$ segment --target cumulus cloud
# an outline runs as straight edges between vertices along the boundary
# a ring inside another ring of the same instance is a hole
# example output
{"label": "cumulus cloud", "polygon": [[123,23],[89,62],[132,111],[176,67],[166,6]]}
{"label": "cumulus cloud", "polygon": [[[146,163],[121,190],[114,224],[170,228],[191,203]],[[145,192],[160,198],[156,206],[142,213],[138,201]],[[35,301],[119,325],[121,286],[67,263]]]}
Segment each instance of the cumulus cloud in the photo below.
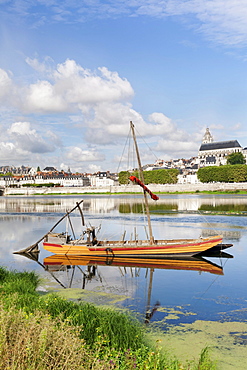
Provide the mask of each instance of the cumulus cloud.
{"label": "cumulus cloud", "polygon": [[[15,84],[4,70],[0,70],[0,86],[4,92],[3,96],[8,97],[11,104],[26,113],[42,113],[77,112],[75,111],[88,112],[93,107],[106,102],[126,102],[133,96],[134,92],[129,81],[119,76],[117,72],[110,71],[105,67],[101,67],[94,71],[85,69],[79,65],[73,60],[67,60],[53,69],[45,63],[40,63],[36,60],[27,59],[27,63],[46,78],[40,79],[28,85],[22,86]],[[15,91],[15,99],[13,96],[13,91]]]}
{"label": "cumulus cloud", "polygon": [[55,133],[51,133],[48,131],[41,134],[34,129],[29,122],[24,121],[20,121],[12,124],[10,126],[5,132],[0,143],[0,156],[2,164],[12,165],[16,164],[18,165],[26,163],[32,163],[39,162],[42,155],[55,151],[61,144],[60,140]]}
{"label": "cumulus cloud", "polygon": [[71,160],[75,162],[82,162],[97,161],[101,161],[105,159],[104,155],[101,154],[94,149],[86,150],[84,150],[79,147],[75,146],[76,147],[69,148],[69,149],[66,156],[68,160]]}
{"label": "cumulus cloud", "polygon": [[32,129],[29,122],[14,122],[8,130],[9,135],[15,140],[15,145],[21,149],[33,153],[45,153],[54,151],[54,146],[51,141],[48,141],[37,133],[35,129]]}
{"label": "cumulus cloud", "polygon": [[147,122],[139,120],[138,125],[138,132],[141,136],[152,137],[160,137],[164,136],[167,138],[174,140],[188,140],[189,136],[187,133],[179,129],[174,121],[166,116],[165,114],[158,112],[154,112],[148,116]]}
{"label": "cumulus cloud", "polygon": [[94,110],[94,115],[93,119],[87,119],[87,129],[85,137],[88,142],[102,144],[102,145],[113,143],[118,138],[126,137],[126,134],[129,130],[129,122],[133,121],[137,129],[136,134],[137,136],[150,137],[160,137],[165,136],[170,139],[175,140],[189,140],[189,135],[188,135],[177,127],[176,123],[162,113],[157,112],[150,115],[149,116],[146,122],[141,115],[132,108],[130,104],[112,103],[110,104],[104,103],[96,106]]}
{"label": "cumulus cloud", "polygon": [[[81,168],[81,163],[88,165],[108,159],[101,153],[112,153],[120,144],[122,148],[129,129],[129,122],[133,121],[136,127],[136,135],[144,137],[152,143],[153,149],[158,151],[165,156],[172,149],[174,154],[177,147],[184,153],[194,149],[195,136],[191,137],[188,133],[178,128],[175,122],[161,112],[154,112],[145,120],[140,113],[134,110],[131,103],[134,92],[130,83],[115,72],[110,71],[104,67],[94,71],[85,69],[74,61],[69,59],[52,69],[49,58],[43,63],[29,59],[28,64],[36,69],[35,71],[42,74],[42,78],[24,86],[18,86],[9,73],[2,71],[0,85],[9,87],[10,91],[16,91],[13,99],[13,93],[9,103],[25,117],[32,113],[34,123],[36,116],[40,125],[32,124],[27,120],[23,119],[10,124],[5,136],[2,140],[1,146],[3,154],[6,145],[8,148],[2,158],[14,158],[14,152],[19,160],[39,155],[52,153],[54,158],[58,153],[58,149],[64,146],[62,155],[56,162],[57,166],[60,162],[69,163],[71,167]],[[52,117],[56,117],[56,123],[49,122],[49,128],[46,129],[48,112]],[[68,123],[70,132],[69,137],[64,136],[64,143],[60,142],[63,135],[67,135]],[[93,146],[88,149],[87,145],[97,144],[100,151],[96,151]],[[171,141],[171,146],[167,145],[167,140]],[[63,117],[61,123],[58,117]],[[42,125],[43,118],[46,124]],[[114,160],[112,155],[110,162]],[[4,107],[5,102],[1,102]],[[59,131],[59,136],[55,133]]]}
{"label": "cumulus cloud", "polygon": [[30,85],[27,90],[26,99],[23,99],[23,109],[30,112],[32,111],[45,113],[48,112],[65,112],[68,108],[66,102],[61,94],[57,94],[54,87],[50,82],[46,81],[38,81],[37,83]]}
{"label": "cumulus cloud", "polygon": [[184,157],[184,156],[188,157],[188,153],[194,152],[196,156],[197,155],[198,149],[198,144],[191,140],[187,141],[183,141],[175,140],[177,141],[162,139],[160,140],[159,140],[155,149],[158,151],[163,153],[167,155],[170,154],[170,158],[173,157],[173,158],[178,157]]}
{"label": "cumulus cloud", "polygon": [[93,115],[85,116],[85,122],[87,126],[87,130],[85,136],[88,142],[101,144],[105,145],[114,142],[116,138],[120,138],[125,137],[129,130],[129,122],[133,121],[139,126],[143,126],[145,122],[140,114],[133,109],[130,103],[122,104],[124,103],[109,102],[105,102],[95,106],[94,108]]}
{"label": "cumulus cloud", "polygon": [[15,163],[17,159],[22,161],[27,161],[29,158],[30,154],[29,152],[18,147],[15,143],[11,142],[0,142],[0,152],[1,164],[4,164],[9,165]]}
{"label": "cumulus cloud", "polygon": [[12,81],[12,80],[8,72],[0,68],[0,102],[8,102],[9,97],[11,96],[14,91],[14,87]]}
{"label": "cumulus cloud", "polygon": [[98,173],[97,172],[102,170],[102,167],[98,165],[94,164],[90,164],[88,167],[88,172],[94,173]]}
{"label": "cumulus cloud", "polygon": [[98,68],[98,71],[94,72],[90,70],[82,68],[73,60],[66,60],[66,62],[57,66],[57,69],[54,73],[56,93],[66,96],[66,100],[71,104],[76,104],[80,105],[89,104],[94,105],[102,102],[126,100],[133,96],[133,90],[130,84],[126,79],[120,78],[117,72],[111,72],[105,67]]}

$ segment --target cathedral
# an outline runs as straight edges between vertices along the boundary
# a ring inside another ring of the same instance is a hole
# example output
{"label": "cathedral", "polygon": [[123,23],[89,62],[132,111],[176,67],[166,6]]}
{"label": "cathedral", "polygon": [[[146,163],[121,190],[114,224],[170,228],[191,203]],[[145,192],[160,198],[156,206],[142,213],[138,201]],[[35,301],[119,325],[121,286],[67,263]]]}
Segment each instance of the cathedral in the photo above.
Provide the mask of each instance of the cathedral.
{"label": "cathedral", "polygon": [[243,149],[237,140],[222,141],[216,142],[214,141],[212,136],[208,128],[207,128],[202,141],[198,154],[198,163],[199,167],[212,166],[216,166],[225,165],[227,162],[227,156],[233,153],[237,152],[241,152],[247,158],[247,148]]}

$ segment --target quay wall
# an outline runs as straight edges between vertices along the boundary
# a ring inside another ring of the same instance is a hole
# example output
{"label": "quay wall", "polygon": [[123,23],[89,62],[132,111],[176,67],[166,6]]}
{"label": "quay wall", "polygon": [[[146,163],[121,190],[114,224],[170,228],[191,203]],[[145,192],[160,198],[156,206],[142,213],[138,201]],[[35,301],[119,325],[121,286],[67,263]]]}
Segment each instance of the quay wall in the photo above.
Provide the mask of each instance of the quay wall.
{"label": "quay wall", "polygon": [[[141,188],[136,185],[121,185],[117,186],[88,187],[59,187],[49,188],[45,187],[37,188],[29,188],[25,187],[21,188],[5,188],[2,195],[6,196],[17,195],[23,196],[44,195],[48,194],[51,195],[62,194],[60,195],[95,193],[136,193],[141,192]],[[164,192],[185,192],[208,191],[231,191],[242,190],[247,191],[247,181],[242,183],[211,183],[203,184],[205,183],[193,184],[166,184],[162,185],[154,184],[149,184],[148,186],[151,191],[155,193]]]}

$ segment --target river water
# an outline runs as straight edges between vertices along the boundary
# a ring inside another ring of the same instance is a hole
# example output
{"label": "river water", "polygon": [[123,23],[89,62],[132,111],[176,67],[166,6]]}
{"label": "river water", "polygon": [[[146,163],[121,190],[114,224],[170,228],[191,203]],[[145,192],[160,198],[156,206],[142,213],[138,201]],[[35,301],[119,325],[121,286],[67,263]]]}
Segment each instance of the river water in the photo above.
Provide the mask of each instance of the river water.
{"label": "river water", "polygon": [[[41,242],[38,261],[13,253],[31,245],[41,238],[59,219],[79,201],[83,199],[82,207],[86,223],[98,227],[100,238],[117,239],[126,234],[126,238],[136,235],[140,238],[146,238],[143,226],[142,204],[140,196],[118,195],[48,196],[22,197],[16,196],[0,197],[1,265],[20,271],[35,270],[43,279],[41,289],[46,291],[53,290],[70,292],[73,299],[85,299],[104,304],[110,301],[119,307],[126,307],[138,314],[142,320],[157,324],[161,330],[166,331],[171,325],[192,324],[201,320],[225,323],[235,322],[243,323],[247,322],[247,291],[246,287],[247,275],[247,204],[247,195],[207,195],[196,194],[192,195],[161,195],[159,201],[150,204],[154,238],[189,238],[217,234],[223,234],[224,243],[230,243],[234,246],[225,250],[227,256],[206,256],[199,265],[189,261],[165,261],[162,266],[115,265],[114,261],[110,260],[94,267],[89,267],[86,260],[80,261],[72,261],[54,260],[50,253],[43,250]],[[76,212],[70,217],[77,237],[82,231],[80,212]],[[247,335],[242,330],[241,339],[245,346]],[[63,232],[66,225],[61,223],[56,230]]]}

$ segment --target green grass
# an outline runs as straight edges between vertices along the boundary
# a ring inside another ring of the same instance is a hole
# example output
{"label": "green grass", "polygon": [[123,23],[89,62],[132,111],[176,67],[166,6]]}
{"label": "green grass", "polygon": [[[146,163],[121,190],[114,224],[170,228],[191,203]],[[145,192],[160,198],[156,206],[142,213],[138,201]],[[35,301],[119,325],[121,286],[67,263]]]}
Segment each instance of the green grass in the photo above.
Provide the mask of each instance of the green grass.
{"label": "green grass", "polygon": [[28,370],[59,369],[68,370],[81,369],[108,370],[112,369],[127,370],[131,369],[150,370],[177,370],[181,369],[194,370],[215,370],[215,365],[210,359],[207,347],[202,353],[197,362],[193,361],[182,366],[180,362],[162,349],[158,347],[158,343],[152,344],[149,339],[145,327],[135,318],[129,314],[120,312],[113,309],[100,307],[87,303],[78,303],[66,300],[54,294],[41,295],[36,290],[39,283],[39,277],[34,272],[24,272],[10,271],[0,266],[0,370]]}

